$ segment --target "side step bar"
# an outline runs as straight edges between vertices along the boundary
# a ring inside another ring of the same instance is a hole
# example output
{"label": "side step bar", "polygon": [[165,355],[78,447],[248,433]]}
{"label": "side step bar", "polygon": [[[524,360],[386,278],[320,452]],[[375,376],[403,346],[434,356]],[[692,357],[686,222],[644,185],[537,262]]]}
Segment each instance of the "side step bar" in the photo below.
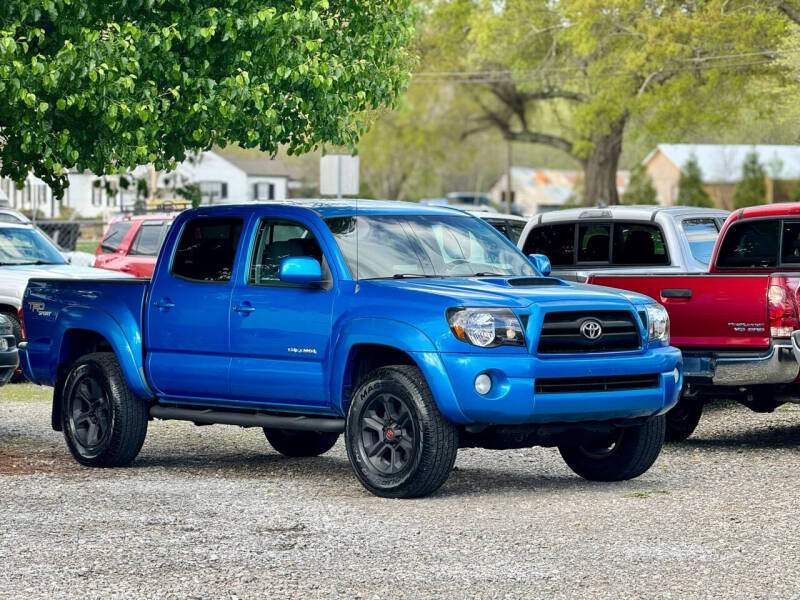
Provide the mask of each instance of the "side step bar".
{"label": "side step bar", "polygon": [[333,433],[344,433],[345,419],[322,417],[288,416],[257,413],[247,413],[231,412],[208,409],[195,409],[171,407],[159,405],[153,405],[150,409],[150,414],[153,418],[190,421],[196,424],[223,424],[236,425],[244,427],[262,427],[291,430],[328,432]]}

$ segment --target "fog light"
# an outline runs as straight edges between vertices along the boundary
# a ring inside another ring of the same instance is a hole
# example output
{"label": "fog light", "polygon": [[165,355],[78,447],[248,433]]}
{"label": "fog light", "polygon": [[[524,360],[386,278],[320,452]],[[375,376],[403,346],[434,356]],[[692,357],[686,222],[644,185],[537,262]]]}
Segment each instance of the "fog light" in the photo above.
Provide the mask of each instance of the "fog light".
{"label": "fog light", "polygon": [[679,382],[680,378],[680,372],[679,368],[675,367],[673,375],[674,375],[674,380],[676,384]]}
{"label": "fog light", "polygon": [[8,350],[9,347],[8,340],[4,338],[0,338],[0,351],[4,351]]}
{"label": "fog light", "polygon": [[491,389],[492,385],[492,381],[490,376],[486,373],[482,373],[477,376],[474,382],[474,386],[477,393],[481,395],[486,395]]}

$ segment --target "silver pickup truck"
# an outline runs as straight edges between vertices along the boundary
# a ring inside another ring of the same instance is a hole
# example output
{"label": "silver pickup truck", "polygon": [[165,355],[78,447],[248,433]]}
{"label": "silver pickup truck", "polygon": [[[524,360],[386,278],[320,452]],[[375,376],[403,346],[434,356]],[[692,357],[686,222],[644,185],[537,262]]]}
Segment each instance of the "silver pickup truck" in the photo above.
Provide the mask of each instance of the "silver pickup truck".
{"label": "silver pickup truck", "polygon": [[657,274],[662,275],[706,272],[713,247],[721,227],[730,212],[722,210],[692,207],[615,206],[604,208],[579,208],[538,214],[528,223],[517,244],[526,255],[536,253],[546,254],[551,262],[553,275],[563,279],[585,282],[590,275],[615,274]]}

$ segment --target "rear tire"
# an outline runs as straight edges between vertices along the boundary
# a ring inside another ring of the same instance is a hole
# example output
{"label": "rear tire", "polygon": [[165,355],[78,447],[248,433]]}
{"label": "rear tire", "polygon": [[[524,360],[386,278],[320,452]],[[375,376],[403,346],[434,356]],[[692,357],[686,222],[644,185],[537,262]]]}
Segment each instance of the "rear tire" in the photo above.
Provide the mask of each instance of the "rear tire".
{"label": "rear tire", "polygon": [[666,425],[665,442],[678,442],[683,441],[689,438],[695,430],[699,423],[703,410],[703,403],[695,398],[681,397],[678,402],[666,415]]}
{"label": "rear tire", "polygon": [[263,428],[264,435],[272,447],[282,455],[290,457],[310,457],[324,454],[334,446],[339,437],[338,433],[287,430],[279,429]]}
{"label": "rear tire", "polygon": [[664,442],[665,432],[665,416],[661,415],[650,419],[645,424],[636,427],[620,428],[612,438],[600,441],[596,444],[576,446],[559,446],[559,450],[567,465],[578,475],[591,481],[619,481],[634,478],[646,472],[655,461],[659,454]]}
{"label": "rear tire", "polygon": [[86,466],[97,467],[117,467],[129,465],[138,454],[146,436],[148,420],[148,411],[145,403],[133,397],[128,388],[114,353],[94,353],[83,356],[73,364],[65,380],[62,397],[62,427],[67,445],[75,460]]}
{"label": "rear tire", "polygon": [[457,427],[443,417],[420,370],[415,366],[397,365],[375,369],[364,378],[355,393],[347,416],[345,439],[349,459],[356,476],[365,488],[377,496],[392,498],[410,498],[426,496],[434,492],[447,480],[455,461],[459,445],[459,439]]}

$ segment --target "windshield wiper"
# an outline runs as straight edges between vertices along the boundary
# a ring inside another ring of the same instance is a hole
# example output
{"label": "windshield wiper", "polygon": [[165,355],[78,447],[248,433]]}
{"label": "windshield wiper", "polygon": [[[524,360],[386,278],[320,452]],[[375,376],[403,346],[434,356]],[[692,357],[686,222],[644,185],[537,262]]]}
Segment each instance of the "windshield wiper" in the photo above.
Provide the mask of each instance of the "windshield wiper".
{"label": "windshield wiper", "polygon": [[6,262],[0,263],[0,265],[5,266],[29,266],[52,265],[58,265],[64,263],[51,262],[40,260],[30,262],[22,262],[8,263]]}
{"label": "windshield wiper", "polygon": [[468,276],[473,277],[483,277],[496,276],[505,277],[509,276],[508,274],[492,272],[478,272],[470,275]]}

